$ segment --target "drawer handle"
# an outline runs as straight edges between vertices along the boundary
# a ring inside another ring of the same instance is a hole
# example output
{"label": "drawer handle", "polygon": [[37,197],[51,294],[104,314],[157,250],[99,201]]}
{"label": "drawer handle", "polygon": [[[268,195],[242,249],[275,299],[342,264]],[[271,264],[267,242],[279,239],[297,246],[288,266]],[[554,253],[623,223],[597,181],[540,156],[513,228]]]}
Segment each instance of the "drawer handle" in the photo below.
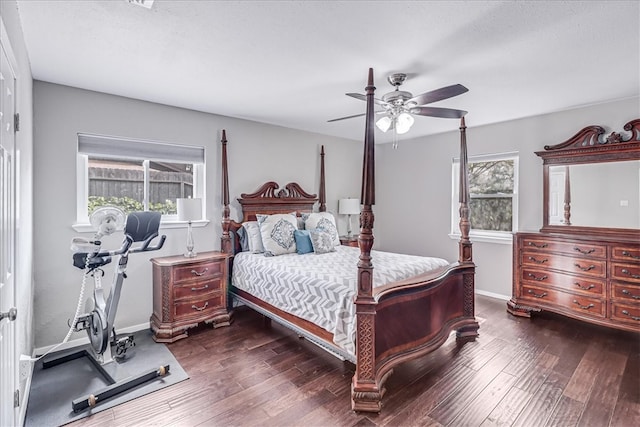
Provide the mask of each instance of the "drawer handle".
{"label": "drawer handle", "polygon": [[634,255],[627,251],[622,251],[622,255],[625,256],[630,257],[634,259],[640,259],[640,256],[638,256]]}
{"label": "drawer handle", "polygon": [[574,263],[574,266],[578,268],[583,271],[589,271],[596,268],[596,266],[594,265],[590,265],[587,267],[583,267],[579,264],[578,263]]}
{"label": "drawer handle", "polygon": [[209,287],[208,283],[207,285],[205,285],[201,287],[197,288],[193,287],[192,286],[191,291],[197,291],[206,289],[210,288]]}
{"label": "drawer handle", "polygon": [[583,250],[578,247],[577,247],[572,248],[576,251],[577,251],[582,254],[587,255],[591,254],[591,253],[595,252],[596,249],[593,248],[588,250]]}
{"label": "drawer handle", "polygon": [[640,317],[634,316],[633,316],[626,310],[622,310],[622,314],[623,314],[630,317],[632,319],[636,321],[640,321]]}
{"label": "drawer handle", "polygon": [[538,277],[531,273],[528,273],[528,277],[529,277],[537,281],[542,281],[548,278],[547,274],[540,277]]}
{"label": "drawer handle", "polygon": [[590,284],[587,286],[583,286],[578,282],[574,282],[575,285],[580,289],[585,290],[589,290],[594,288],[595,286],[596,285]]}
{"label": "drawer handle", "polygon": [[634,299],[640,299],[640,295],[633,295],[632,293],[625,289],[621,289],[623,290],[621,292],[626,295],[629,296]]}
{"label": "drawer handle", "polygon": [[544,292],[541,294],[536,294],[532,289],[528,290],[528,293],[533,295],[534,297],[539,298],[543,298],[548,295],[546,294],[548,293]]}
{"label": "drawer handle", "polygon": [[529,260],[539,264],[542,264],[548,261],[548,259],[546,258],[539,260],[534,257],[530,256],[528,256],[528,258]]}
{"label": "drawer handle", "polygon": [[549,246],[547,245],[549,244],[545,243],[539,245],[534,242],[529,241],[528,244],[530,246],[532,246],[538,248],[545,248]]}
{"label": "drawer handle", "polygon": [[191,272],[193,274],[197,276],[202,276],[208,271],[208,267],[201,271],[203,272],[197,272],[197,271],[192,269]]}
{"label": "drawer handle", "polygon": [[198,311],[202,311],[206,308],[208,307],[208,301],[206,301],[204,305],[201,307],[197,307],[196,305],[192,305],[192,307],[191,308],[196,310]]}
{"label": "drawer handle", "polygon": [[620,271],[624,274],[628,275],[633,278],[636,279],[640,279],[640,275],[632,274],[629,270],[625,269],[623,269]]}
{"label": "drawer handle", "polygon": [[589,310],[589,309],[594,307],[594,304],[590,303],[589,305],[585,306],[581,305],[577,300],[573,300],[573,303],[577,305],[582,309],[585,310]]}

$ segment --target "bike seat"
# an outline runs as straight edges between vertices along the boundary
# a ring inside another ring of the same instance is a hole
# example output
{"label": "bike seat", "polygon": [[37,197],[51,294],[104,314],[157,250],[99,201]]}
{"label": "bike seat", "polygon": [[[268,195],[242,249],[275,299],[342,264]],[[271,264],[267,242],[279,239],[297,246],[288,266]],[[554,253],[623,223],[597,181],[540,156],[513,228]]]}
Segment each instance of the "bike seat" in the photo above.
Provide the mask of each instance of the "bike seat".
{"label": "bike seat", "polygon": [[88,253],[73,253],[73,265],[78,268],[84,270],[86,266],[91,270],[108,264],[112,261],[110,256],[104,256],[98,257],[94,256],[89,259],[88,265],[87,266],[86,261]]}

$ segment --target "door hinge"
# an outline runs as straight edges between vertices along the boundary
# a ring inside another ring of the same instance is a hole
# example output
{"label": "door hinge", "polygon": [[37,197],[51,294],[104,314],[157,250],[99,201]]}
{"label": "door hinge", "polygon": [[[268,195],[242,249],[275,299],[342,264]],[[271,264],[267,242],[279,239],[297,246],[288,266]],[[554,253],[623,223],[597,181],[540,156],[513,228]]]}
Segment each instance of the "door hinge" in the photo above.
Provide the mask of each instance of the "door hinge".
{"label": "door hinge", "polygon": [[16,408],[20,406],[20,394],[19,389],[16,389],[14,392],[14,408]]}
{"label": "door hinge", "polygon": [[14,131],[17,132],[20,130],[20,117],[19,113],[15,113],[14,116]]}

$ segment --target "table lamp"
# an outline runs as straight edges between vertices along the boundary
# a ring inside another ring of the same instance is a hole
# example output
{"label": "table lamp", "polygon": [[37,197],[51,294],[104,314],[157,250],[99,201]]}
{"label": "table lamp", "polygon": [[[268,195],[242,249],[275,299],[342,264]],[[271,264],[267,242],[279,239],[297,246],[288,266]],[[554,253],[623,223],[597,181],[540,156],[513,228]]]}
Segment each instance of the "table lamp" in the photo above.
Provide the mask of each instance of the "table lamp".
{"label": "table lamp", "polygon": [[185,257],[191,258],[196,256],[198,254],[194,250],[194,242],[192,234],[192,221],[198,220],[202,219],[202,199],[198,198],[177,198],[177,207],[178,221],[184,221],[188,222],[188,231],[186,245],[187,250],[184,254]]}
{"label": "table lamp", "polygon": [[359,199],[353,198],[348,198],[346,199],[339,199],[339,208],[338,210],[339,214],[343,214],[348,216],[347,231],[347,236],[350,240],[352,236],[351,225],[351,215],[360,214],[360,204]]}

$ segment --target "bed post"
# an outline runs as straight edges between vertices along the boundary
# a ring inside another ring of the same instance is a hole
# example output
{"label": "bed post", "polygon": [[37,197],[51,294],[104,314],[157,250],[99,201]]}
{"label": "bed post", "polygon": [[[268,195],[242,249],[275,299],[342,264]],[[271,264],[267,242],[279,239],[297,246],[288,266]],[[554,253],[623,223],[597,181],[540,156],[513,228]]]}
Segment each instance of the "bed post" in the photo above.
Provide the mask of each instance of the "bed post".
{"label": "bed post", "polygon": [[319,200],[319,212],[326,212],[326,204],[325,181],[325,160],[324,158],[325,154],[324,149],[324,145],[321,146],[321,151],[320,155],[321,159],[320,168],[320,177]]}
{"label": "bed post", "polygon": [[231,255],[233,254],[233,249],[229,231],[230,227],[229,191],[228,176],[227,153],[227,145],[226,132],[223,128],[222,132],[222,136],[221,140],[222,144],[222,201],[223,209],[222,227],[221,246],[221,251]]}
{"label": "bed post", "polygon": [[472,244],[469,238],[469,234],[471,225],[469,219],[469,195],[468,172],[468,162],[466,136],[466,126],[464,117],[462,117],[460,124],[460,168],[459,191],[459,201],[460,205],[459,209],[460,219],[459,226],[461,233],[461,237],[459,243],[459,263],[472,262]]}
{"label": "bed post", "polygon": [[[463,316],[471,318],[475,318],[475,268],[472,257],[472,245],[469,236],[471,226],[469,218],[469,202],[468,161],[466,135],[466,126],[464,117],[462,117],[460,124],[460,174],[459,195],[460,209],[459,207],[461,237],[459,243],[459,263],[473,266],[472,270],[463,274]],[[462,341],[471,340],[478,336],[479,324],[475,321],[472,323],[458,328],[456,332],[457,338]]]}
{"label": "bed post", "polygon": [[357,296],[355,301],[356,307],[356,370],[352,380],[351,396],[352,400],[352,409],[356,411],[379,412],[381,408],[381,401],[384,391],[376,376],[376,364],[374,351],[375,337],[375,301],[372,296],[373,276],[373,266],[370,253],[374,240],[373,231],[374,217],[371,206],[375,204],[374,147],[374,94],[373,69],[370,68],[366,90],[366,126],[364,142],[363,174],[361,196],[362,210],[360,216],[360,231],[358,240],[361,253],[358,261]]}

